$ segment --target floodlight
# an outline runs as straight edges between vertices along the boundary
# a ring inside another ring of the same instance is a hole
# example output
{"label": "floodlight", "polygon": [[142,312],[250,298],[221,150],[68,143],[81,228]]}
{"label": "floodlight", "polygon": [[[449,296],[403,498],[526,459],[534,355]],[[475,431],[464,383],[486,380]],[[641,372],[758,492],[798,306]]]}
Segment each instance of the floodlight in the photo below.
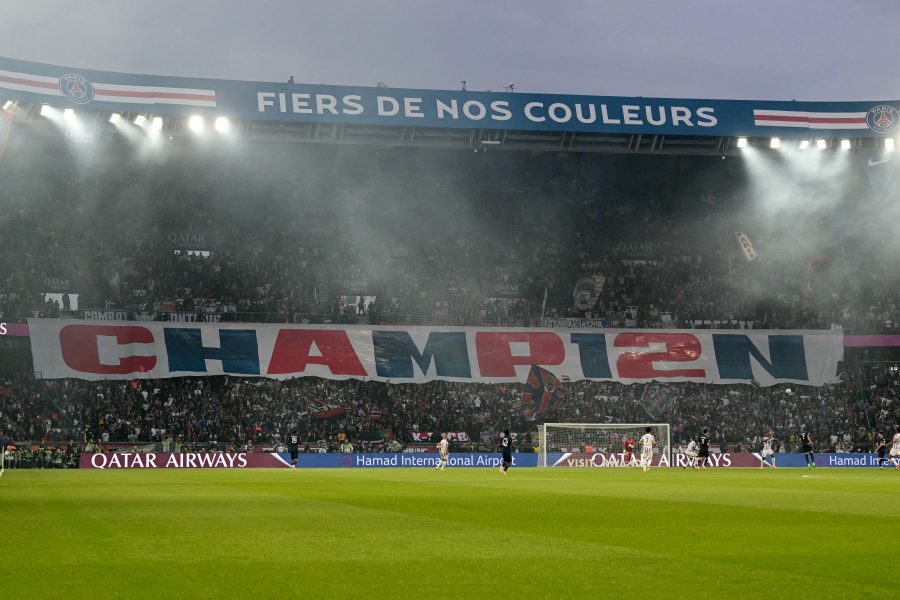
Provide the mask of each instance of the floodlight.
{"label": "floodlight", "polygon": [[217,132],[222,133],[228,133],[230,130],[230,121],[225,117],[217,117],[215,120],[215,128]]}
{"label": "floodlight", "polygon": [[189,122],[189,126],[190,130],[196,133],[201,133],[204,129],[205,124],[203,118],[200,116],[195,115],[190,117]]}
{"label": "floodlight", "polygon": [[819,150],[823,150],[827,148],[827,141],[821,138],[816,140],[816,145]]}
{"label": "floodlight", "polygon": [[147,118],[144,114],[140,114],[135,117],[134,121],[134,124],[140,127],[144,127],[147,122]]}
{"label": "floodlight", "polygon": [[75,116],[74,110],[71,108],[67,108],[63,110],[63,115],[66,120],[73,120]]}
{"label": "floodlight", "polygon": [[737,140],[737,147],[740,148],[744,148],[748,145],[748,141],[746,137],[739,137]]}
{"label": "floodlight", "polygon": [[53,114],[54,110],[50,105],[45,104],[41,106],[40,115],[44,117],[49,117]]}
{"label": "floodlight", "polygon": [[800,151],[801,150],[805,150],[809,148],[810,142],[809,140],[801,140],[799,146]]}
{"label": "floodlight", "polygon": [[770,139],[770,148],[774,149],[778,149],[780,146],[781,142],[780,138],[774,137]]}
{"label": "floodlight", "polygon": [[841,149],[845,150],[849,150],[851,147],[851,143],[849,139],[842,139],[840,143],[841,147]]}
{"label": "floodlight", "polygon": [[154,132],[158,132],[162,130],[163,126],[163,121],[162,117],[157,116],[152,118],[150,129]]}
{"label": "floodlight", "polygon": [[11,109],[14,105],[14,101],[10,100],[7,100],[3,105],[2,110],[7,111]]}
{"label": "floodlight", "polygon": [[895,147],[895,142],[894,138],[886,138],[884,141],[884,146],[887,151],[893,151]]}
{"label": "floodlight", "polygon": [[114,124],[118,124],[122,119],[121,115],[118,113],[112,113],[109,119],[109,123]]}

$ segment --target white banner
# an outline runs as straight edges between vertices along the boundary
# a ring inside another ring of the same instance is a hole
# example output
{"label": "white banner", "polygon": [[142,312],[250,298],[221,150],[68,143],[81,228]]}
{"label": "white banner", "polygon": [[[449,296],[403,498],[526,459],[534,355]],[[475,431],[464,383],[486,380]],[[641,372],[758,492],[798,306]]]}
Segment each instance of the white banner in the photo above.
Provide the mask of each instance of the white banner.
{"label": "white banner", "polygon": [[652,381],[726,383],[752,383],[765,386],[786,382],[817,386],[838,382],[837,367],[844,354],[842,331],[617,330],[480,328],[470,327],[410,327],[215,323],[97,322],[31,318],[29,325],[35,373],[38,378],[125,379],[212,375],[258,376],[282,379],[312,375],[329,379],[357,379],[404,383],[438,380],[499,383],[524,382],[532,366],[541,366],[561,380],[611,380],[627,383]]}

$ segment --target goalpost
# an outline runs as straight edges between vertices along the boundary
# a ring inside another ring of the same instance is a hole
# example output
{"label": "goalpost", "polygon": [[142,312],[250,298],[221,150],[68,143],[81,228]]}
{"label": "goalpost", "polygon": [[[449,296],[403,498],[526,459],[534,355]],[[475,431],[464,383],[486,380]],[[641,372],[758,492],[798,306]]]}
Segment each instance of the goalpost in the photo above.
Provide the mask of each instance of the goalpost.
{"label": "goalpost", "polygon": [[[669,423],[639,423],[625,424],[609,423],[543,423],[539,430],[539,446],[538,467],[568,466],[573,467],[604,467],[627,466],[631,464],[639,464],[640,456],[639,441],[649,426],[659,445],[654,454],[653,466],[672,466],[672,456],[670,428]],[[629,435],[634,439],[636,445],[632,463],[626,464],[624,449],[624,442]]]}

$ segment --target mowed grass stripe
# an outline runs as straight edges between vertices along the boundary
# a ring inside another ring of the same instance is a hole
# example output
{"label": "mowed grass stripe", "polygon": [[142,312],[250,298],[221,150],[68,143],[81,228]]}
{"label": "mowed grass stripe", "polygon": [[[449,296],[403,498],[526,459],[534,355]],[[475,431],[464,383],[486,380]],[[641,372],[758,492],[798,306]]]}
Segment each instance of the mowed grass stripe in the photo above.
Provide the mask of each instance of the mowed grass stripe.
{"label": "mowed grass stripe", "polygon": [[[23,558],[38,556],[50,546],[67,550],[55,555],[53,573],[67,574],[66,597],[183,597],[228,597],[248,584],[256,597],[275,597],[287,592],[324,597],[384,593],[399,597],[419,597],[422,587],[449,585],[448,596],[482,597],[487,593],[516,593],[525,597],[607,597],[641,585],[664,591],[664,597],[681,597],[701,592],[710,597],[816,593],[820,598],[891,592],[895,581],[889,570],[873,568],[872,540],[891,537],[898,524],[895,515],[839,514],[830,508],[839,498],[882,500],[887,490],[897,491],[899,478],[869,481],[872,477],[837,471],[827,490],[834,498],[791,506],[795,494],[817,493],[797,473],[655,471],[647,475],[627,471],[519,470],[503,479],[492,469],[457,469],[441,473],[422,470],[248,471],[203,471],[13,472],[14,477],[0,481],[0,530]],[[0,574],[0,589],[19,590],[22,597],[57,596],[39,563],[12,557]],[[760,506],[759,497],[771,497],[777,506]],[[128,565],[145,565],[133,572]]]}

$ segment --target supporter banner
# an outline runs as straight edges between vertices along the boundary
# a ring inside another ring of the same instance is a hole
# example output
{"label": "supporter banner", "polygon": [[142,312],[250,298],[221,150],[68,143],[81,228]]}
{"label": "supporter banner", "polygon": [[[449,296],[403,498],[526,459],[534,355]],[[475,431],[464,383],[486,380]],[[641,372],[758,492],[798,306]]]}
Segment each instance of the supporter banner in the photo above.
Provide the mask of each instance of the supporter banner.
{"label": "supporter banner", "polygon": [[748,262],[752,262],[757,256],[756,251],[749,237],[743,232],[736,232],[736,237],[740,248],[745,258]]}
{"label": "supporter banner", "polygon": [[83,309],[81,312],[82,319],[97,321],[129,321],[129,311],[112,309]]}
{"label": "supporter banner", "polygon": [[544,318],[541,322],[541,326],[547,328],[563,329],[592,328],[608,328],[610,324],[609,319],[593,319],[571,318]]}
{"label": "supporter banner", "polygon": [[251,468],[285,468],[289,466],[278,454],[258,453],[94,453],[85,452],[80,454],[79,467],[84,469],[91,468],[101,469],[120,468],[138,469],[157,468],[232,468],[236,469]]}
{"label": "supporter banner", "polygon": [[[409,432],[412,441],[419,442],[428,442],[432,440],[435,435],[435,432]],[[471,440],[466,432],[448,432],[448,440],[455,442],[467,442]],[[440,439],[442,432],[437,434],[437,438]]]}
{"label": "supporter banner", "polygon": [[658,98],[433,90],[235,81],[117,73],[0,58],[0,88],[4,97],[59,106],[167,116],[186,116],[194,113],[223,114],[235,118],[362,125],[538,131],[594,132],[654,135],[800,137],[838,136],[845,137],[874,137],[892,134],[900,124],[900,102],[805,102]]}
{"label": "supporter banner", "polygon": [[222,313],[188,312],[160,312],[159,315],[162,320],[171,322],[190,323],[197,323],[201,322],[216,323],[221,321]]}
{"label": "supporter banner", "polygon": [[[410,453],[310,454],[299,454],[297,464],[298,468],[432,468],[439,463],[439,453]],[[498,468],[501,464],[501,455],[497,453],[450,453],[449,460],[449,467],[485,467]],[[521,454],[517,453],[513,455],[513,467],[537,467],[537,454],[529,453]],[[289,461],[289,454],[281,454],[283,460]]]}
{"label": "supporter banner", "polygon": [[719,383],[750,383],[766,386],[781,382],[818,386],[839,381],[836,368],[843,355],[842,331],[605,330],[601,331],[458,327],[419,327],[209,323],[181,324],[158,322],[78,322],[56,319],[29,319],[35,373],[38,378],[127,379],[211,375],[263,376],[279,379],[308,376],[407,383],[437,380],[498,383],[524,382],[532,366],[541,366],[561,380],[608,380],[631,383],[655,380]]}
{"label": "supporter banner", "polygon": [[605,276],[599,275],[594,275],[581,278],[577,283],[573,291],[573,305],[577,310],[588,311],[593,309],[603,289],[606,280]]}

